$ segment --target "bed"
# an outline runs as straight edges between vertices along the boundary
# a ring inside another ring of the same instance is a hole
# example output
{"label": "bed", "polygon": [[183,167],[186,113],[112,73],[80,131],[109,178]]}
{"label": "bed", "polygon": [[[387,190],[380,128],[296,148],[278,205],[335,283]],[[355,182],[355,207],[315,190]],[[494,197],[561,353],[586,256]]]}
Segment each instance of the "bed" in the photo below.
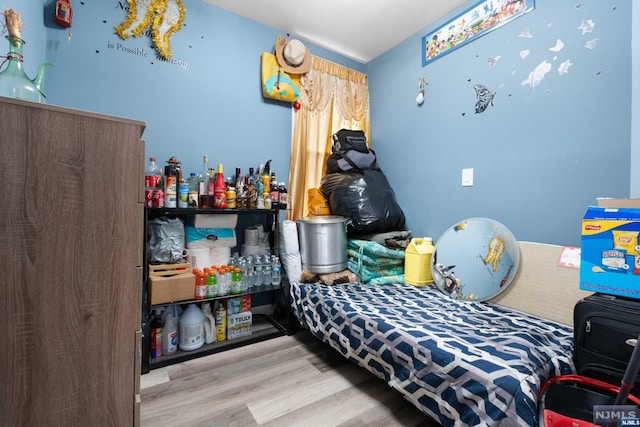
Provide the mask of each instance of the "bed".
{"label": "bed", "polygon": [[290,289],[293,312],[299,324],[348,359],[383,379],[418,408],[444,426],[465,425],[533,426],[537,424],[537,396],[540,385],[549,377],[574,372],[572,357],[573,328],[564,324],[493,303],[466,302],[450,299],[433,286],[417,287],[405,284],[374,286],[352,283],[330,286],[314,283],[293,282]]}

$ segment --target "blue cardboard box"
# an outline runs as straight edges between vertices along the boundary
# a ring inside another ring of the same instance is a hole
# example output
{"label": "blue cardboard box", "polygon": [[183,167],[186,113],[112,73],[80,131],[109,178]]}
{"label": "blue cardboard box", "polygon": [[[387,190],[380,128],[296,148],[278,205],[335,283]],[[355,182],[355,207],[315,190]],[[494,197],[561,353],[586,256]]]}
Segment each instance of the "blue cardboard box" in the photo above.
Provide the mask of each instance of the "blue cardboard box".
{"label": "blue cardboard box", "polygon": [[627,207],[629,203],[624,203],[624,207],[608,207],[616,204],[610,200],[605,206],[589,206],[582,220],[582,233],[580,279],[580,289],[596,292],[640,299],[640,204],[636,207]]}

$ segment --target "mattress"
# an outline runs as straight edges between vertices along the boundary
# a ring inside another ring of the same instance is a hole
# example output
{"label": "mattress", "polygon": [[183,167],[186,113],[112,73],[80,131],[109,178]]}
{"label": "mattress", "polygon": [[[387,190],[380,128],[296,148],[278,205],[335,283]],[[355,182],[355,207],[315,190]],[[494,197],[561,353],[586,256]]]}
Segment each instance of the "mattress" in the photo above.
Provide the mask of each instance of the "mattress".
{"label": "mattress", "polygon": [[444,426],[464,425],[537,426],[537,397],[540,386],[548,377],[576,372],[572,360],[573,331],[570,327],[490,303],[458,301],[446,296],[432,286],[419,287],[403,284],[376,286],[346,284],[330,286],[293,282],[291,288],[293,313],[300,324],[351,361],[363,367],[384,380],[418,408]]}

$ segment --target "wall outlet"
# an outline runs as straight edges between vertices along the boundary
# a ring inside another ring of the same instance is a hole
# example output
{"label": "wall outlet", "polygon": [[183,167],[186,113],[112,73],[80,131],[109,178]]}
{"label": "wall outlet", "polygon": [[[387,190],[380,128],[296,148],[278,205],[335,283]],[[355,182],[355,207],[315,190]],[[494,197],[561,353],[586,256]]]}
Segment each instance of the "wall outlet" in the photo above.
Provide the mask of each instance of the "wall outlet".
{"label": "wall outlet", "polygon": [[464,187],[469,186],[473,186],[473,176],[474,172],[473,168],[466,168],[462,169],[462,184],[460,184]]}

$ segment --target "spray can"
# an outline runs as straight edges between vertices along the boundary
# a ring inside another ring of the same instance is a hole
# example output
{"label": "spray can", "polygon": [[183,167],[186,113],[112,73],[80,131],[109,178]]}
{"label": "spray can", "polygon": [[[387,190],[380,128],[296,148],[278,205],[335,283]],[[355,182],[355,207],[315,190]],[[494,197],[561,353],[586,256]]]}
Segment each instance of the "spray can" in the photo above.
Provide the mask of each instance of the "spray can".
{"label": "spray can", "polygon": [[162,356],[162,329],[161,308],[154,308],[153,311],[154,313],[151,322],[151,358],[155,359]]}
{"label": "spray can", "polygon": [[219,303],[216,309],[215,314],[216,336],[216,341],[222,341],[226,340],[226,310],[223,303]]}

